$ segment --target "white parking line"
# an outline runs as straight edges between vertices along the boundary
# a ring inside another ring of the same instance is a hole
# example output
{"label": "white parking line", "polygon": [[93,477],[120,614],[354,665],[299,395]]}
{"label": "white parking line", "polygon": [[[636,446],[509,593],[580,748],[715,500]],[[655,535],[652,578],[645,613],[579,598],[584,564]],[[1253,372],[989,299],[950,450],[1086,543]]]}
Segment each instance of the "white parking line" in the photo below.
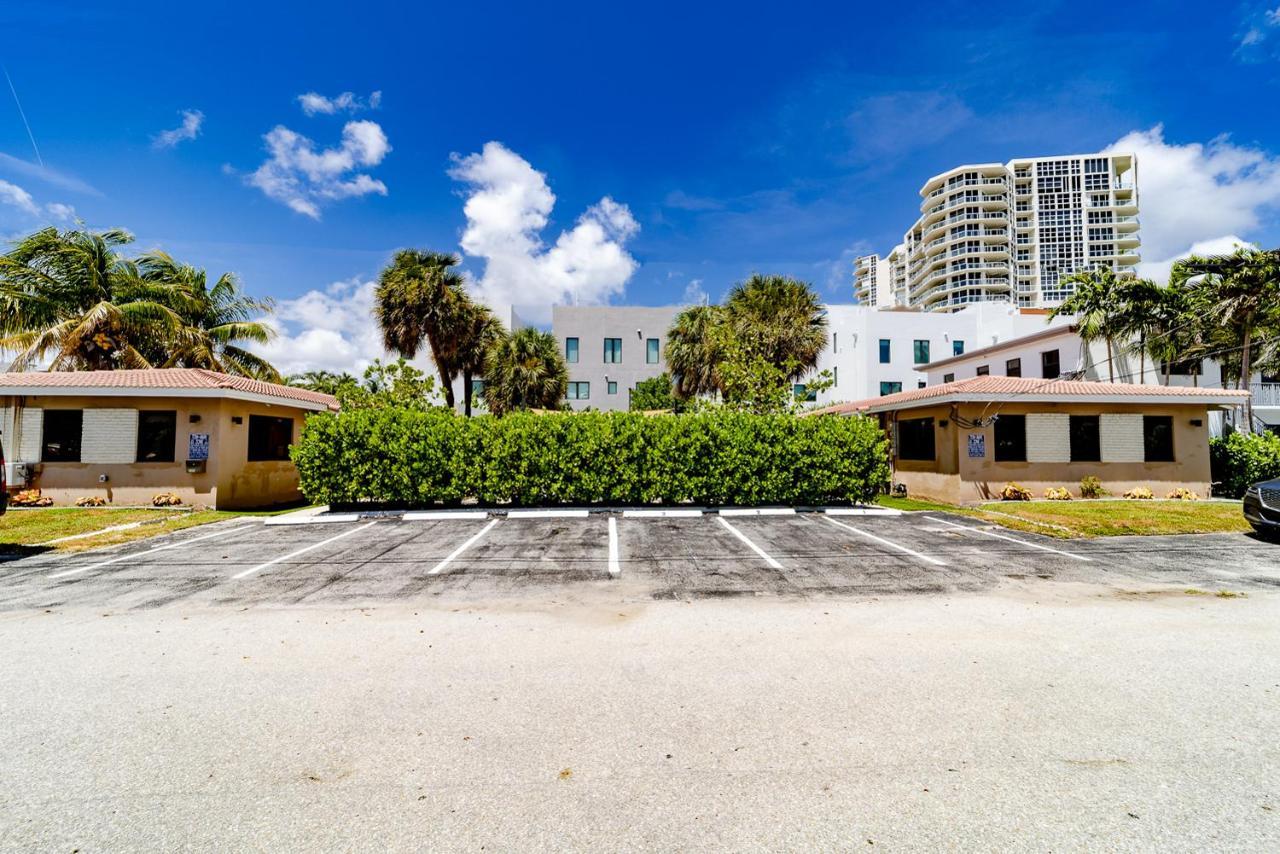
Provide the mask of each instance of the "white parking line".
{"label": "white parking line", "polygon": [[611,576],[616,577],[620,576],[619,546],[616,519],[611,516],[608,520],[608,571]]}
{"label": "white parking line", "polygon": [[493,519],[487,525],[457,548],[428,572],[431,575],[438,574],[445,569],[447,565],[482,538],[484,534],[494,527],[498,523],[499,519]]}
{"label": "white parking line", "polygon": [[457,520],[482,520],[488,518],[488,511],[410,511],[404,513],[401,518],[405,521]]}
{"label": "white parking line", "polygon": [[719,516],[772,516],[795,515],[796,512],[794,508],[726,508],[718,511]]}
{"label": "white parking line", "polygon": [[718,514],[717,520],[737,538],[753,550],[758,555],[765,560],[768,565],[773,569],[782,570],[783,568],[781,564],[765,552],[736,528],[732,525],[722,516]]}
{"label": "white parking line", "polygon": [[882,507],[837,507],[833,508],[826,508],[822,511],[825,515],[848,516],[892,516],[903,515],[903,511],[892,508]]}
{"label": "white parking line", "polygon": [[931,521],[940,522],[964,530],[1004,540],[1036,549],[1061,555],[1084,562],[1091,562],[1091,558],[1015,538],[973,527],[952,522],[936,517],[926,517]]}
{"label": "white parking line", "polygon": [[586,509],[568,509],[566,510],[512,510],[507,513],[508,518],[586,518],[589,514]]}
{"label": "white parking line", "polygon": [[377,523],[375,520],[355,528],[282,556],[273,559],[267,562],[243,571],[232,576],[232,579],[241,579],[260,571],[271,566],[359,532]]}
{"label": "white parking line", "polygon": [[910,555],[918,559],[937,566],[947,566],[944,562],[935,558],[922,554],[904,546],[842,522],[823,516],[828,522],[838,527],[845,529],[882,544]]}
{"label": "white parking line", "polygon": [[637,509],[633,510],[624,510],[622,514],[624,518],[684,518],[701,517],[705,513],[700,509]]}
{"label": "white parking line", "polygon": [[224,536],[256,526],[252,524],[228,530],[220,530],[197,537],[155,547],[139,552],[135,552],[92,564],[55,573],[50,575],[49,579],[57,579],[74,575],[156,552],[175,548],[219,536]]}

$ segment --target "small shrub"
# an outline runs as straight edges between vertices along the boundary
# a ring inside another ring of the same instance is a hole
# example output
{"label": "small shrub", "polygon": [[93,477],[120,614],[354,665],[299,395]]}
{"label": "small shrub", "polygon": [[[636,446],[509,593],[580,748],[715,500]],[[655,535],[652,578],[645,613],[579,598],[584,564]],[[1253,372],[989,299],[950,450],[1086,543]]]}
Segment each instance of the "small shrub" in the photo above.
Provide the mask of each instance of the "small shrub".
{"label": "small shrub", "polygon": [[40,489],[35,488],[17,492],[12,497],[10,503],[15,506],[24,507],[43,507],[50,506],[54,503],[52,498],[42,496]]}
{"label": "small shrub", "polygon": [[105,506],[107,503],[106,499],[98,496],[85,496],[78,498],[75,502],[75,506],[80,507],[96,507]]}
{"label": "small shrub", "polygon": [[1126,499],[1135,499],[1140,500],[1151,499],[1154,497],[1152,492],[1149,488],[1143,487],[1135,487],[1125,492],[1122,496]]}
{"label": "small shrub", "polygon": [[1051,487],[1046,490],[1044,494],[1044,499],[1059,501],[1071,500],[1072,496],[1068,489],[1064,487]]}
{"label": "small shrub", "polygon": [[170,492],[158,494],[152,498],[152,503],[154,507],[178,506],[183,503],[180,497],[174,493]]}
{"label": "small shrub", "polygon": [[1168,499],[1194,501],[1199,500],[1198,494],[1192,490],[1182,487],[1177,487],[1166,495],[1167,500]]}
{"label": "small shrub", "polygon": [[1238,432],[1210,440],[1210,447],[1212,479],[1217,485],[1215,490],[1228,497],[1240,498],[1250,484],[1280,476],[1280,435],[1269,433],[1246,435]]}
{"label": "small shrub", "polygon": [[1099,478],[1093,475],[1082,478],[1080,485],[1080,493],[1082,498],[1091,499],[1100,498],[1109,494],[1102,484]]}
{"label": "small shrub", "polygon": [[1028,501],[1032,499],[1032,493],[1027,489],[1015,483],[1009,483],[1000,491],[1000,496],[1001,500],[1010,501]]}

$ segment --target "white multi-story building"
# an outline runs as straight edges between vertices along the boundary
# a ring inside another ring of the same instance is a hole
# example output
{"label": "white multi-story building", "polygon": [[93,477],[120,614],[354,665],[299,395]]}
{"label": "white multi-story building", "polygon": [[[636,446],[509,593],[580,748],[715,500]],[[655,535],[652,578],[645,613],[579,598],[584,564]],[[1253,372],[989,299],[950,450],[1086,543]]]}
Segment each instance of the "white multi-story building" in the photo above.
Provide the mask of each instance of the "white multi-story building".
{"label": "white multi-story building", "polygon": [[[1015,159],[1006,164],[994,163],[959,166],[931,178],[921,187],[921,215],[888,257],[887,269],[876,269],[875,278],[889,278],[892,303],[932,311],[953,311],[975,302],[1008,301],[1027,308],[1052,307],[1067,298],[1073,289],[1065,280],[1074,272],[1107,266],[1128,277],[1139,260],[1137,166],[1135,154],[1094,154]],[[861,302],[866,300],[860,277],[854,288]],[[874,303],[882,308],[888,303],[881,292]]]}

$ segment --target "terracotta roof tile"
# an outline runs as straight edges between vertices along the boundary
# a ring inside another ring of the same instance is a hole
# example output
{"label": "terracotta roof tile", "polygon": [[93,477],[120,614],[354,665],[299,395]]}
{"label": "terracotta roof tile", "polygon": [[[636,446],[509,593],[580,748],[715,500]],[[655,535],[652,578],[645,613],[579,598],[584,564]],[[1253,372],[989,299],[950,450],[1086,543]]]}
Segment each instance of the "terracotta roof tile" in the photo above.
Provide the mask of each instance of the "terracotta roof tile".
{"label": "terracotta roof tile", "polygon": [[142,389],[209,390],[224,389],[317,405],[336,410],[339,405],[335,397],[314,391],[201,369],[173,368],[138,370],[22,372],[0,373],[0,388],[83,388]]}

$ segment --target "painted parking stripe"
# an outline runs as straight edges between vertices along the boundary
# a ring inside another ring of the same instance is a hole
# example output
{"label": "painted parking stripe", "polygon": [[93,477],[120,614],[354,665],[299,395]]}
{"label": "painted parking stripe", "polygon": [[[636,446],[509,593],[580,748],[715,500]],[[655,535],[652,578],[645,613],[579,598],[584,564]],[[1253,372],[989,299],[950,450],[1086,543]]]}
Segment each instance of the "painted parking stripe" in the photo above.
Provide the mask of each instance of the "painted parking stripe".
{"label": "painted parking stripe", "polygon": [[491,529],[498,523],[499,519],[493,519],[487,525],[474,535],[467,540],[441,561],[428,572],[429,575],[439,574],[454,560],[465,551],[477,542]]}
{"label": "painted parking stripe", "polygon": [[1011,542],[1036,549],[1061,555],[1084,562],[1091,562],[1091,558],[1035,543],[977,528],[952,522],[948,520],[935,517],[926,517],[931,521],[940,522],[964,530]]}
{"label": "painted parking stripe", "polygon": [[794,508],[726,508],[718,511],[719,516],[772,516],[795,515],[796,512]]}
{"label": "painted parking stripe", "polygon": [[488,518],[488,511],[410,511],[404,513],[401,518],[405,521],[463,520],[483,520]]}
{"label": "painted parking stripe", "polygon": [[624,510],[622,514],[624,518],[686,518],[701,517],[705,512],[700,509],[636,509],[632,510]]}
{"label": "painted parking stripe", "polygon": [[512,510],[507,513],[508,518],[586,518],[589,514],[586,509],[568,509],[566,510]]}
{"label": "painted parking stripe", "polygon": [[779,570],[783,569],[782,565],[753,542],[725,519],[722,515],[717,515],[717,520],[737,538],[751,549],[764,560],[771,568]]}
{"label": "painted parking stripe", "polygon": [[207,539],[220,536],[225,536],[254,527],[256,523],[227,530],[221,530],[189,539],[150,548],[141,552],[135,552],[87,565],[51,574],[49,579],[58,579],[89,571],[156,552],[176,548]]}
{"label": "painted parking stripe", "polygon": [[823,514],[830,516],[892,516],[903,515],[903,511],[892,508],[882,507],[836,507],[823,509]]}
{"label": "painted parking stripe", "polygon": [[610,575],[617,578],[621,572],[619,557],[619,548],[617,526],[616,520],[613,516],[608,519],[608,570]]}
{"label": "painted parking stripe", "polygon": [[231,579],[242,579],[276,564],[321,547],[359,532],[377,523],[376,521],[371,521],[365,524],[308,546],[233,575]]}
{"label": "painted parking stripe", "polygon": [[824,516],[829,523],[867,538],[926,562],[938,566],[947,566],[944,562],[935,558],[922,554],[904,546],[850,525]]}

